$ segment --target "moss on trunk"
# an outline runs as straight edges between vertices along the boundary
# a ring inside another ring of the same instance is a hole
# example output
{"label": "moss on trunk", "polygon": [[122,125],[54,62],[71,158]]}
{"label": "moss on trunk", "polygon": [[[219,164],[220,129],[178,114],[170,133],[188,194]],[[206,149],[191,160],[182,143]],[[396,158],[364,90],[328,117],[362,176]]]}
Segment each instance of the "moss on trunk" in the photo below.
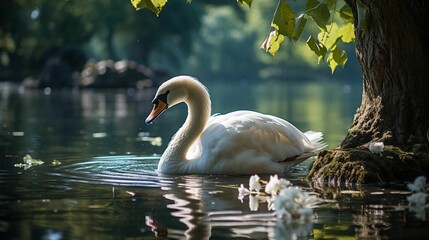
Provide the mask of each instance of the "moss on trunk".
{"label": "moss on trunk", "polygon": [[394,182],[401,181],[413,181],[417,176],[429,174],[429,143],[424,144],[416,144],[413,148],[406,150],[393,146],[385,146],[384,151],[380,154],[376,154],[369,151],[366,147],[343,149],[334,149],[321,151],[313,164],[307,177],[309,181],[327,182],[336,184],[345,183],[361,184]]}

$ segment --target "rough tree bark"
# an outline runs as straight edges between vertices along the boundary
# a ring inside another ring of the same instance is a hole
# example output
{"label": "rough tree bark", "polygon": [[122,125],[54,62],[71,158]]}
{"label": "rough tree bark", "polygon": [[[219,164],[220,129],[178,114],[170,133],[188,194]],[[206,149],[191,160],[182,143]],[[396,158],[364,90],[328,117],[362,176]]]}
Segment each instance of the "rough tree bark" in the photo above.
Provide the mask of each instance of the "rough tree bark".
{"label": "rough tree bark", "polygon": [[[322,151],[313,165],[308,178],[314,180],[361,183],[410,180],[416,176],[429,173],[429,149],[428,145],[429,135],[429,21],[428,1],[424,0],[361,0],[368,7],[366,28],[358,27],[358,9],[356,0],[346,0],[347,4],[351,7],[355,18],[356,53],[362,68],[363,76],[363,92],[362,103],[355,116],[354,121],[339,149]],[[385,151],[380,155],[371,154],[368,150],[368,143],[382,141],[386,146]]]}

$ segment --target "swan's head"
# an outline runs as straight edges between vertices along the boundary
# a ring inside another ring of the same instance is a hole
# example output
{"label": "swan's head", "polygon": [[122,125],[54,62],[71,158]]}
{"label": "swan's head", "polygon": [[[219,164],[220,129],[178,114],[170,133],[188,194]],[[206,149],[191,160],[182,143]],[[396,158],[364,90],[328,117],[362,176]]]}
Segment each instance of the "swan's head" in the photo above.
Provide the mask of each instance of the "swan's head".
{"label": "swan's head", "polygon": [[205,88],[199,81],[194,78],[187,76],[178,76],[168,80],[161,85],[157,91],[155,97],[152,102],[153,108],[146,120],[146,124],[150,124],[165,110],[179,103],[187,101],[190,95],[195,95],[195,93],[199,93],[208,94]]}

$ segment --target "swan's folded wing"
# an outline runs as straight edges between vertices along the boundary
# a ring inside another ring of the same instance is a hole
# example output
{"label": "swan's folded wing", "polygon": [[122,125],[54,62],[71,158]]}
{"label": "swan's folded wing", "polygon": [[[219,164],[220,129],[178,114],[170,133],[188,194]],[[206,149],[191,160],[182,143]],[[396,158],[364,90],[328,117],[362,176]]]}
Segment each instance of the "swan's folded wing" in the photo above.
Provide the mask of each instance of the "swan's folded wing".
{"label": "swan's folded wing", "polygon": [[201,143],[206,149],[206,154],[222,152],[227,156],[232,156],[247,151],[249,151],[256,155],[265,155],[275,161],[279,162],[292,157],[303,154],[305,150],[304,144],[308,140],[302,132],[285,120],[272,116],[250,111],[237,111],[224,115],[217,115],[212,117],[209,121],[206,128],[201,137]]}

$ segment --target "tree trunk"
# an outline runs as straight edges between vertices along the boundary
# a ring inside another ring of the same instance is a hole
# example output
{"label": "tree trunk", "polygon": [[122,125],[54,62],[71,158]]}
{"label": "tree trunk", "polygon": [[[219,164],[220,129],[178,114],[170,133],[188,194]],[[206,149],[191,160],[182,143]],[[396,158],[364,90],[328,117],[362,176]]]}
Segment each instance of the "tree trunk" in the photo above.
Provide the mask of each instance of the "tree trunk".
{"label": "tree trunk", "polygon": [[[429,174],[429,54],[429,18],[428,3],[424,0],[360,0],[367,8],[366,20],[367,24],[358,24],[365,18],[359,19],[358,14],[357,0],[345,0],[352,9],[355,21],[356,53],[362,68],[363,76],[363,90],[362,103],[355,116],[354,121],[339,149],[323,151],[319,154],[310,171],[308,178],[314,180],[342,182],[346,181],[363,183],[368,182],[375,182],[412,180],[416,175]],[[368,143],[382,141],[386,146],[384,154],[376,156],[368,150]]]}
{"label": "tree trunk", "polygon": [[426,0],[417,1],[389,0],[365,1],[369,11],[367,15],[367,29],[358,29],[357,18],[356,0],[347,1],[355,12],[356,53],[363,70],[363,97],[361,106],[358,110],[351,128],[342,144],[343,148],[356,147],[374,141],[382,141],[386,144],[390,144],[404,147],[428,141],[429,115],[429,42],[429,14]]}

